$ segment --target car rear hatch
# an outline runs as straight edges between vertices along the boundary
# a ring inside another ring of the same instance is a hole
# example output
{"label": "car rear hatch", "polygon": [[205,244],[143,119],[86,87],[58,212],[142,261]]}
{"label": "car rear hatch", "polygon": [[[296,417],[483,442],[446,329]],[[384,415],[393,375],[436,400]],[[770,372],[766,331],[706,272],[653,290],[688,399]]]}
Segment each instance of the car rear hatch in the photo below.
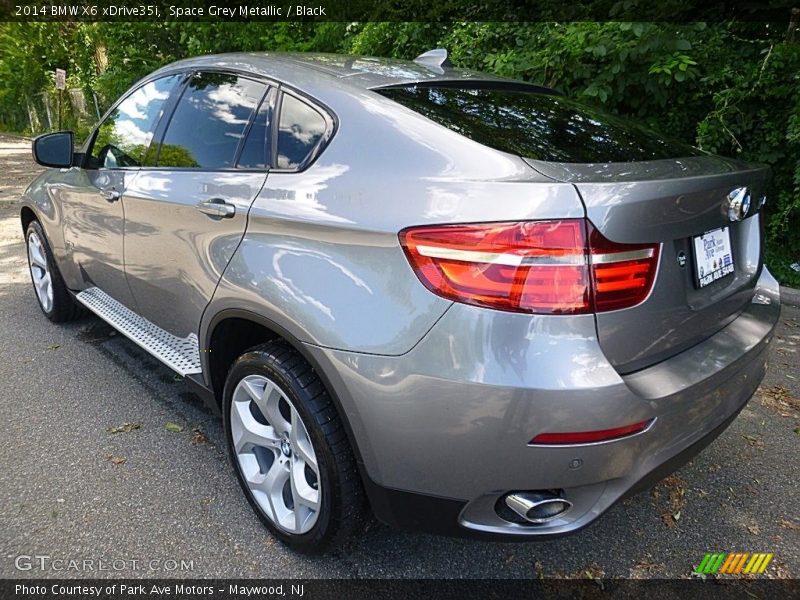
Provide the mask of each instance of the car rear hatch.
{"label": "car rear hatch", "polygon": [[[704,153],[690,146],[667,139],[639,125],[583,105],[562,96],[520,84],[461,81],[438,81],[390,86],[375,91],[472,140],[501,151],[523,157],[534,169],[554,180],[573,184],[582,198],[588,220],[609,242],[653,245],[658,252],[657,272],[650,293],[634,306],[613,310],[599,310],[596,314],[599,341],[607,357],[620,373],[629,373],[657,363],[696,344],[733,321],[751,299],[761,267],[760,205],[769,173],[767,169]],[[749,200],[748,211],[731,210],[729,195],[744,205]]]}
{"label": "car rear hatch", "polygon": [[[535,169],[555,179],[573,183],[583,199],[589,221],[609,240],[621,243],[660,243],[658,271],[651,292],[641,304],[622,310],[596,313],[599,340],[605,354],[620,372],[627,373],[649,366],[698,343],[726,325],[738,315],[751,300],[762,263],[761,248],[760,206],[769,172],[767,168],[751,167],[739,162],[712,156],[694,156],[686,158],[626,163],[563,164],[529,160]],[[748,193],[749,207],[746,216],[736,212],[736,192],[742,201]],[[714,246],[726,246],[729,239],[729,252],[720,252]],[[714,231],[712,236],[700,237]]]}

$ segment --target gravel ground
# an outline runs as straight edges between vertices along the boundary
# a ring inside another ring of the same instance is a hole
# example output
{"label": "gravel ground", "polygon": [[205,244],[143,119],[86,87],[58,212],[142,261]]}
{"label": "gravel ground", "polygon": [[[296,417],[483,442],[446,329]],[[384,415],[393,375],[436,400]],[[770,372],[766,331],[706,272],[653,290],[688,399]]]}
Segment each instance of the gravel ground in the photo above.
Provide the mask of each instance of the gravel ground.
{"label": "gravel ground", "polygon": [[[294,555],[274,540],[261,526],[244,499],[226,460],[220,424],[171,372],[93,317],[64,326],[52,325],[40,314],[29,282],[18,216],[18,198],[34,172],[27,142],[0,135],[0,340],[0,391],[4,404],[0,433],[0,577],[81,576],[83,572],[14,568],[18,555],[44,555],[60,559],[122,561],[123,570],[96,571],[95,576],[315,577],[687,577],[707,551],[759,551],[776,553],[767,573],[771,577],[800,576],[800,531],[797,453],[800,423],[800,309],[785,306],[772,352],[770,370],[762,388],[734,424],[694,461],[653,489],[616,506],[595,525],[570,538],[530,544],[489,543],[404,533],[374,523],[351,548],[334,556],[311,558]],[[173,565],[148,561],[191,560],[191,571],[165,571]],[[116,433],[108,431],[127,422],[139,427]],[[181,433],[166,430],[167,421],[182,426]]]}

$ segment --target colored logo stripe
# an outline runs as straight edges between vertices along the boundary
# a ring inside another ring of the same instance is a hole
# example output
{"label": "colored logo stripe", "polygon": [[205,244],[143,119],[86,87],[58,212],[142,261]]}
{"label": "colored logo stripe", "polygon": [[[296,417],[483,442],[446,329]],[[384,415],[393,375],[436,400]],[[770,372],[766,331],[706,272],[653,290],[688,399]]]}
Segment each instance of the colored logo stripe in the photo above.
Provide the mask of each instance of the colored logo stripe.
{"label": "colored logo stripe", "polygon": [[723,566],[720,572],[728,574],[734,574],[740,571],[745,561],[749,555],[749,553],[734,553],[729,555],[728,559]]}
{"label": "colored logo stripe", "polygon": [[697,573],[704,574],[714,574],[719,572],[721,574],[763,574],[773,557],[773,553],[733,553],[729,554],[723,553],[707,553],[696,570]]}
{"label": "colored logo stripe", "polygon": [[737,574],[740,572],[749,556],[749,553],[742,553],[741,557],[737,564],[732,572],[732,573]]}
{"label": "colored logo stripe", "polygon": [[721,573],[731,573],[730,567],[739,561],[740,557],[739,553],[732,553],[727,555],[727,558],[724,562],[720,570]]}
{"label": "colored logo stripe", "polygon": [[763,573],[774,555],[771,553],[760,553],[754,554],[743,571],[745,573]]}
{"label": "colored logo stripe", "polygon": [[716,573],[721,566],[726,555],[725,553],[707,553],[697,569],[697,573],[711,574]]}

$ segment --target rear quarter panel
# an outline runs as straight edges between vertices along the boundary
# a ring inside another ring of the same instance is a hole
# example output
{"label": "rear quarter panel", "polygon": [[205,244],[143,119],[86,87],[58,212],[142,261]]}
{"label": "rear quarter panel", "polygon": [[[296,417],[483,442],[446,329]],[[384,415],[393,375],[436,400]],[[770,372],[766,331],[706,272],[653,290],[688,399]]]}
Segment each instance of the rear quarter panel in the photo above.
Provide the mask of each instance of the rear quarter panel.
{"label": "rear quarter panel", "polygon": [[374,354],[398,355],[408,352],[443,315],[451,303],[431,293],[418,280],[399,245],[398,232],[409,226],[430,224],[584,217],[584,209],[573,185],[555,182],[534,171],[522,159],[479,145],[372,92],[351,89],[328,90],[325,101],[337,118],[338,128],[325,152],[303,173],[272,172],[252,206],[245,236],[226,270],[204,320],[206,324],[222,309],[239,308],[262,314],[294,335],[298,340],[320,346]]}

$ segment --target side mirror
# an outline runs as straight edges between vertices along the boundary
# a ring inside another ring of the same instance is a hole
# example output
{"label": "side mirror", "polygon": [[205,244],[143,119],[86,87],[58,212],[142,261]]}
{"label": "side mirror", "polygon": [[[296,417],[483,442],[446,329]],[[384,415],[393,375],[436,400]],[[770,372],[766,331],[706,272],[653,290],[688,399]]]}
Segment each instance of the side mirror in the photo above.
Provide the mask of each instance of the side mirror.
{"label": "side mirror", "polygon": [[72,131],[66,131],[42,135],[34,139],[32,146],[33,156],[34,160],[39,164],[46,167],[57,168],[70,168],[73,164],[73,149],[74,137]]}

